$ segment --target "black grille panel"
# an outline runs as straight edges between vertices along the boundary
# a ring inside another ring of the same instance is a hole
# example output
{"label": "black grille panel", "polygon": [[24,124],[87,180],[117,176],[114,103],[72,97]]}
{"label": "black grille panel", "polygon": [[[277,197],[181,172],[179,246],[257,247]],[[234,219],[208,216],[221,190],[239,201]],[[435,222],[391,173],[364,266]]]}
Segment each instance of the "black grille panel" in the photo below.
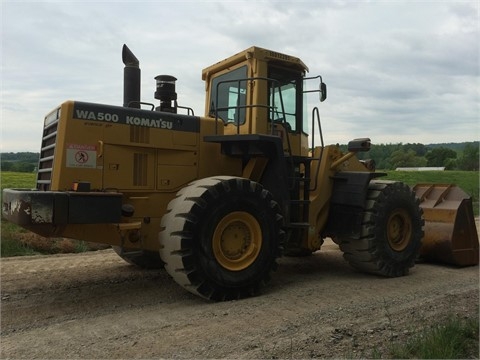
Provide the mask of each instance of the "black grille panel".
{"label": "black grille panel", "polygon": [[37,177],[37,189],[40,190],[47,191],[51,189],[52,172],[53,172],[54,155],[57,135],[58,119],[49,124],[44,128],[43,133]]}

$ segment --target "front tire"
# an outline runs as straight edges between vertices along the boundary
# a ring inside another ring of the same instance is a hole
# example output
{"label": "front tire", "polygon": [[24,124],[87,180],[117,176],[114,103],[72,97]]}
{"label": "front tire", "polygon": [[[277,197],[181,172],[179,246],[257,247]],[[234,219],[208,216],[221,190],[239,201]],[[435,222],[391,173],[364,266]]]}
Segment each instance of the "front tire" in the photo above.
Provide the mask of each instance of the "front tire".
{"label": "front tire", "polygon": [[162,230],[159,235],[161,259],[166,263],[165,268],[175,281],[189,291],[207,299],[216,300],[230,300],[255,295],[263,284],[269,281],[271,271],[276,270],[276,259],[280,254],[283,237],[281,216],[279,206],[273,199],[272,195],[259,184],[250,180],[236,177],[218,176],[195,181],[180,191],[168,206],[168,211],[162,219]]}
{"label": "front tire", "polygon": [[424,223],[422,210],[419,206],[419,201],[409,187],[401,182],[383,181],[372,181],[369,185],[366,206],[363,218],[360,239],[344,237],[338,238],[339,247],[344,253],[344,258],[355,268],[361,271],[389,277],[396,277],[408,274],[410,268],[414,266],[420,249],[423,236],[423,227]]}

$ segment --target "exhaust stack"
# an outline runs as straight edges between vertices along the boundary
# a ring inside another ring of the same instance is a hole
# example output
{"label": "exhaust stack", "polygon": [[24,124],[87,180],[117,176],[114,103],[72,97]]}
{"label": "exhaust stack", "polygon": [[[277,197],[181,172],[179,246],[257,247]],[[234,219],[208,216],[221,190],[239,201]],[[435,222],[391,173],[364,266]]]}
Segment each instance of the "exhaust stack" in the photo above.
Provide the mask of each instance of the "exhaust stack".
{"label": "exhaust stack", "polygon": [[141,72],[139,66],[139,62],[138,60],[128,47],[124,43],[122,50],[122,60],[125,65],[124,70],[124,82],[123,107],[140,108],[140,94],[141,80],[140,76]]}

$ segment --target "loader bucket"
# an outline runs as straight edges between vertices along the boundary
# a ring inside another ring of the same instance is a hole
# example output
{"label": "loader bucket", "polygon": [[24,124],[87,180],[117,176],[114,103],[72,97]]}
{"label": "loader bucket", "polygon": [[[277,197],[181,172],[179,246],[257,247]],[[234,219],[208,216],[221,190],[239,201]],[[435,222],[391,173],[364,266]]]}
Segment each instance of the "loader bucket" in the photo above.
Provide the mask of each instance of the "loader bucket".
{"label": "loader bucket", "polygon": [[479,244],[477,231],[474,218],[472,200],[470,196],[457,186],[452,184],[416,184],[413,189],[420,201],[420,206],[423,210],[425,219],[424,238],[420,254],[421,260],[445,263],[460,266],[478,265],[479,261]]}

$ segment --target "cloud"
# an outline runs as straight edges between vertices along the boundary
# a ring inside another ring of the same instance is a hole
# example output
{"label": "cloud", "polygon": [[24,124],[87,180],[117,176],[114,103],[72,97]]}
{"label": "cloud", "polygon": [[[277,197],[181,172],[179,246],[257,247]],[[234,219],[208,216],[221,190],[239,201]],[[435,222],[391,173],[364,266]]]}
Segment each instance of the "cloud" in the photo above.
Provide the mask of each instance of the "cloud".
{"label": "cloud", "polygon": [[[120,105],[123,97],[121,47],[125,42],[139,58],[142,71],[142,100],[154,102],[155,75],[168,74],[178,77],[177,90],[180,104],[194,108],[197,115],[204,114],[204,85],[201,80],[201,69],[253,45],[259,46],[300,57],[310,67],[310,75],[321,74],[328,85],[329,98],[320,105],[326,141],[344,143],[355,137],[371,136],[373,142],[420,142],[424,143],[478,140],[480,111],[479,76],[479,45],[480,41],[479,4],[474,2],[435,2],[257,1],[216,1],[200,2],[178,1],[118,2],[35,2],[3,1],[2,6],[2,151],[37,151],[44,115],[54,107],[68,99]],[[308,103],[318,105],[318,100],[312,98]]]}

